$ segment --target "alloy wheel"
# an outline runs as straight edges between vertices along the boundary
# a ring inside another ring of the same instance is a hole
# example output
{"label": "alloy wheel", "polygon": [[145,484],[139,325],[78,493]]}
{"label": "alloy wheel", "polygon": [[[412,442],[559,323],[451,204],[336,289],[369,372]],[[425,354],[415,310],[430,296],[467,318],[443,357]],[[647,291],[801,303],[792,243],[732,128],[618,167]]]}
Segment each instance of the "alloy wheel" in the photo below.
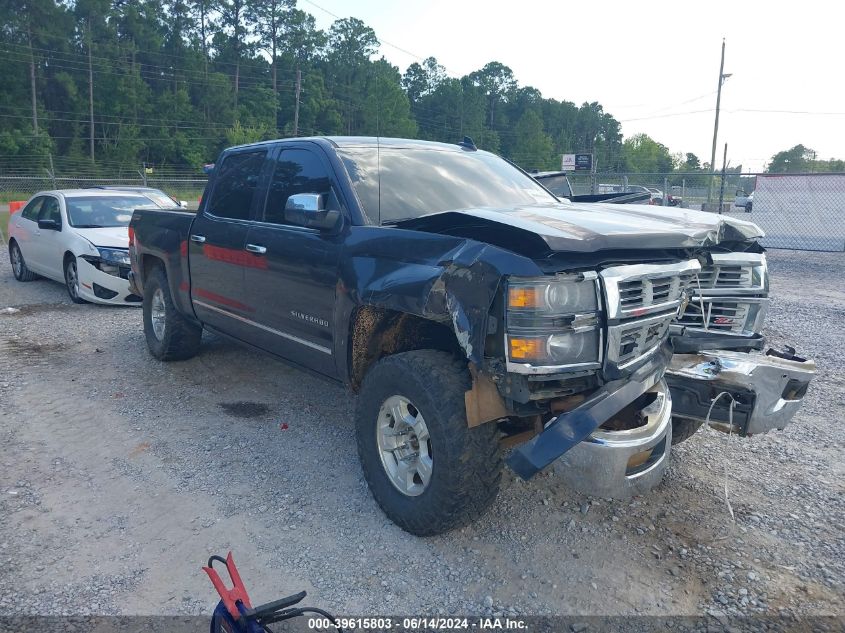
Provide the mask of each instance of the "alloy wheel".
{"label": "alloy wheel", "polygon": [[157,288],[152,297],[150,309],[151,324],[154,334],[159,341],[163,340],[166,328],[166,306],[162,288]]}
{"label": "alloy wheel", "polygon": [[79,292],[77,266],[75,261],[69,261],[66,267],[66,283],[70,294],[73,299],[77,299],[79,296]]}
{"label": "alloy wheel", "polygon": [[387,399],[382,405],[379,411],[376,430],[378,449],[384,469],[394,487],[406,496],[418,496],[426,490],[431,479],[433,466],[431,442],[428,429],[421,413],[406,397],[395,395]]}

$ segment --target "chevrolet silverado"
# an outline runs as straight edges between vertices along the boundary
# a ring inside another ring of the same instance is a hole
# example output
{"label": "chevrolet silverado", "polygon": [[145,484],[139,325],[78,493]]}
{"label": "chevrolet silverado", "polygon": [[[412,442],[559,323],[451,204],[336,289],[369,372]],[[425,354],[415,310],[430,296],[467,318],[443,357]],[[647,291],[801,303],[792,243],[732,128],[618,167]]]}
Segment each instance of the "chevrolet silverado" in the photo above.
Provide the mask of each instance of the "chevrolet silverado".
{"label": "chevrolet silverado", "polygon": [[759,229],[751,223],[683,210],[670,215],[655,206],[569,203],[558,199],[523,171],[495,155],[477,149],[469,138],[455,145],[401,139],[338,137],[277,140],[226,149],[216,162],[198,212],[138,209],[130,224],[131,285],[143,299],[143,327],[150,354],[164,361],[186,359],[198,353],[203,329],[228,337],[351,388],[358,396],[355,417],[358,452],[369,488],[386,515],[403,528],[420,536],[440,533],[476,519],[495,501],[505,463],[524,479],[559,461],[564,477],[574,487],[605,496],[643,492],[660,480],[669,458],[674,434],[684,440],[705,421],[743,436],[785,427],[799,405],[813,373],[813,364],[790,353],[763,355],[759,331],[768,293],[768,279]]}

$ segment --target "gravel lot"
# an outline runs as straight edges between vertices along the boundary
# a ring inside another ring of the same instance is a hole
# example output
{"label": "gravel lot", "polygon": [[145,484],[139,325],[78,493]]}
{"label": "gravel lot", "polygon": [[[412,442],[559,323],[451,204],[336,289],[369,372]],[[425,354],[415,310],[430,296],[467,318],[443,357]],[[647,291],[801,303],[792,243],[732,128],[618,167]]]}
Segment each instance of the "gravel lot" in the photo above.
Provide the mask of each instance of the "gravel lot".
{"label": "gravel lot", "polygon": [[[389,523],[370,496],[357,462],[352,421],[354,398],[347,391],[226,342],[207,336],[201,355],[188,362],[161,365],[146,353],[138,309],[70,305],[62,285],[42,280],[22,285],[14,280],[6,256],[0,258],[0,464],[0,608],[6,614],[209,614],[217,599],[201,568],[209,554],[232,550],[255,603],[306,589],[314,603],[340,613],[457,614],[746,614],[845,615],[845,487],[842,430],[845,390],[840,358],[845,344],[845,254],[771,252],[774,302],[767,332],[774,341],[790,341],[818,362],[820,372],[796,421],[785,431],[743,441],[706,429],[678,448],[663,484],[649,495],[625,502],[583,497],[565,488],[553,472],[524,484],[507,475],[498,504],[481,521],[461,531],[429,539],[414,538]],[[730,473],[728,486],[736,521],[729,518],[724,493],[724,464]]]}

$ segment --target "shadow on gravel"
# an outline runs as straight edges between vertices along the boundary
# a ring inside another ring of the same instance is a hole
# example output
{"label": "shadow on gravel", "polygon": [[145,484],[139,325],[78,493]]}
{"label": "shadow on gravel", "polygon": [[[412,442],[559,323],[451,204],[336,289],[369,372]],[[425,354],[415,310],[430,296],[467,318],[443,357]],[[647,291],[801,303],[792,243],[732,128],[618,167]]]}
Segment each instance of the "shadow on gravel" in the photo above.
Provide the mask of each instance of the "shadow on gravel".
{"label": "shadow on gravel", "polygon": [[268,413],[271,409],[266,404],[246,401],[237,401],[235,402],[222,402],[217,404],[228,414],[233,417],[246,419],[262,417]]}
{"label": "shadow on gravel", "polygon": [[23,357],[36,357],[48,355],[64,350],[68,345],[64,343],[40,343],[14,338],[10,338],[5,341],[5,347],[16,355]]}

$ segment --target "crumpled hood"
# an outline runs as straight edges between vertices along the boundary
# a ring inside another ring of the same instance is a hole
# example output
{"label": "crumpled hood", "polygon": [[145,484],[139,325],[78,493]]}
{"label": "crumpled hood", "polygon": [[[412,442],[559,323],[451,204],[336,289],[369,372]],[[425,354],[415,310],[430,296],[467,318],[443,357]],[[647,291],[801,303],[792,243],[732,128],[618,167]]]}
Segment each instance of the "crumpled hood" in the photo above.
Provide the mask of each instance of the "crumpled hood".
{"label": "crumpled hood", "polygon": [[669,249],[706,247],[727,240],[745,240],[764,235],[756,225],[724,216],[676,208],[666,209],[647,205],[591,204],[562,203],[557,204],[504,208],[481,208],[442,212],[399,222],[395,225],[400,228],[458,235],[498,244],[526,254],[538,255],[541,250],[560,252],[592,252],[617,249]]}
{"label": "crumpled hood", "polygon": [[589,206],[600,207],[603,211],[611,207],[621,207],[621,211],[645,217],[690,223],[702,225],[709,224],[718,230],[721,237],[720,241],[737,240],[749,240],[762,238],[765,234],[761,228],[754,223],[731,216],[678,207],[660,206],[640,204],[620,204],[597,203]]}
{"label": "crumpled hood", "polygon": [[128,248],[129,243],[128,232],[128,227],[124,226],[118,227],[88,228],[74,228],[75,232],[89,241],[95,246],[113,248]]}

